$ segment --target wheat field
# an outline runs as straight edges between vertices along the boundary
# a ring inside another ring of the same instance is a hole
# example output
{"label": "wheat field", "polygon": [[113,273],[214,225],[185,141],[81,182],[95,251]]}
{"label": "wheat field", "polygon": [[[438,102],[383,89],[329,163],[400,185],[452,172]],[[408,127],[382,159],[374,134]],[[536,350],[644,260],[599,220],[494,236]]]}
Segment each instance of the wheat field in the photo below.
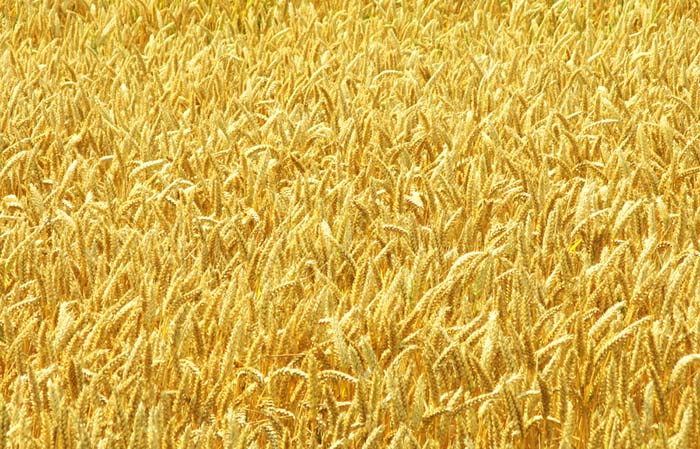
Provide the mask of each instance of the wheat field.
{"label": "wheat field", "polygon": [[285,1],[241,0],[4,0],[0,6],[0,448],[665,448],[700,448],[700,9],[693,0],[494,0],[457,2],[444,0]]}

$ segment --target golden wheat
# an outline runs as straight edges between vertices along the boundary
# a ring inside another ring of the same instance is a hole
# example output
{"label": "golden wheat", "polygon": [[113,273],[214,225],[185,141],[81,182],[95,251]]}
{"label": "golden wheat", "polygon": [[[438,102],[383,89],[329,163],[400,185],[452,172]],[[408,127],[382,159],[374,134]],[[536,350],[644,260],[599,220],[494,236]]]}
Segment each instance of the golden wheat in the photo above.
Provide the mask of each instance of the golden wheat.
{"label": "golden wheat", "polygon": [[699,156],[700,114],[699,7],[689,0],[635,2],[382,0],[368,1],[293,0],[45,2],[10,0],[0,3],[0,447],[248,448],[497,447],[587,448],[648,447],[700,448],[700,329]]}

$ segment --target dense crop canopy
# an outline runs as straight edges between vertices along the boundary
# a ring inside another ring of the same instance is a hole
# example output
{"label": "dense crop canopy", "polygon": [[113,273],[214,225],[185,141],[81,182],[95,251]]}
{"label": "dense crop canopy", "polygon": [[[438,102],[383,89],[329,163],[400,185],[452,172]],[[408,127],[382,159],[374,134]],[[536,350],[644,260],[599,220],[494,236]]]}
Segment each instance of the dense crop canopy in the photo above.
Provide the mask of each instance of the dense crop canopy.
{"label": "dense crop canopy", "polygon": [[0,448],[487,448],[700,448],[700,10],[696,1],[436,0],[310,1],[0,0]]}

